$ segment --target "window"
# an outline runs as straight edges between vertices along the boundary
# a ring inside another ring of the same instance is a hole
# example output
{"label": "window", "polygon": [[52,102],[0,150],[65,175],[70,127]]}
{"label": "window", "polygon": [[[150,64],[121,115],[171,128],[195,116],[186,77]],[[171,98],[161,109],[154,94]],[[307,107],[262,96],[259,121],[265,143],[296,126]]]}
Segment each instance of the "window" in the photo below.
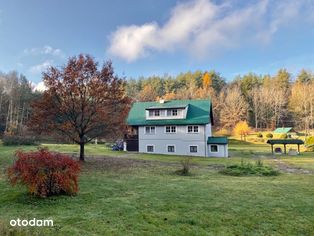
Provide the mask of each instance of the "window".
{"label": "window", "polygon": [[193,153],[197,153],[197,148],[199,147],[195,146],[190,146],[190,152]]}
{"label": "window", "polygon": [[188,133],[198,133],[199,131],[199,126],[188,126]]}
{"label": "window", "polygon": [[211,152],[218,152],[218,145],[211,145]]}
{"label": "window", "polygon": [[169,153],[174,153],[175,151],[175,146],[173,145],[168,145],[167,148]]}
{"label": "window", "polygon": [[159,110],[155,110],[154,112],[154,116],[160,116],[160,111]]}
{"label": "window", "polygon": [[167,116],[178,116],[178,110],[176,109],[170,109],[172,110],[167,110]]}
{"label": "window", "polygon": [[176,126],[166,126],[166,133],[176,133]]}
{"label": "window", "polygon": [[154,146],[152,145],[147,145],[147,152],[154,152]]}
{"label": "window", "polygon": [[149,110],[149,114],[150,118],[152,116],[154,116],[154,111],[153,110]]}
{"label": "window", "polygon": [[156,130],[155,126],[146,126],[145,129],[145,134],[155,134],[155,130]]}

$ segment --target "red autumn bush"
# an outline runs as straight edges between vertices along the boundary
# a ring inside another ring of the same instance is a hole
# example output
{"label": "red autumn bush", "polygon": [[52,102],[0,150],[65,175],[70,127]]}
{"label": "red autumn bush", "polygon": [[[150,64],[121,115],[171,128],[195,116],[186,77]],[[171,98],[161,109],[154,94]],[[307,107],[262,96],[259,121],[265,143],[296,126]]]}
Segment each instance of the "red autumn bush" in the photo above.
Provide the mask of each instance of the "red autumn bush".
{"label": "red autumn bush", "polygon": [[73,160],[68,156],[63,154],[49,152],[47,149],[41,149],[34,152],[29,152],[17,151],[16,154],[17,159],[13,165],[8,170],[8,177],[11,184],[14,185],[19,184],[26,185],[30,193],[37,196],[44,197],[53,195],[66,194],[72,195],[78,192],[78,176],[80,171],[80,167],[77,161]]}

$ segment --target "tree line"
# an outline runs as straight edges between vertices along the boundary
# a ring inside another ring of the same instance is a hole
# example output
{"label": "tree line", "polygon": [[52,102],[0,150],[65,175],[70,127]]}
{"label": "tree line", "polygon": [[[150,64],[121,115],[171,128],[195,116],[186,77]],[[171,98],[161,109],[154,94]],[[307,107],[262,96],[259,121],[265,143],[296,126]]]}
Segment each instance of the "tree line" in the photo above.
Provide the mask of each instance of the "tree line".
{"label": "tree line", "polygon": [[159,76],[141,77],[137,79],[131,79],[127,80],[126,90],[128,95],[136,101],[154,101],[162,98],[166,100],[179,99],[211,99],[213,106],[214,116],[216,128],[233,129],[238,122],[244,120],[248,122],[250,126],[257,130],[262,129],[273,129],[277,127],[288,127],[293,126],[300,130],[305,130],[306,132],[314,127],[314,76],[312,72],[302,69],[295,78],[285,69],[280,69],[275,75],[259,75],[251,73],[236,77],[231,81],[226,81],[220,74],[215,71],[199,71],[183,73],[176,76],[168,76],[170,75]]}
{"label": "tree line", "polygon": [[5,133],[19,135],[23,135],[26,131],[26,124],[30,116],[31,112],[31,103],[41,95],[37,92],[33,91],[32,85],[30,81],[23,75],[15,71],[4,74],[0,72],[0,135],[3,135]]}
{"label": "tree line", "polygon": [[[127,96],[134,101],[155,101],[161,99],[169,100],[178,99],[211,99],[213,105],[214,119],[216,129],[223,129],[232,130],[239,121],[247,121],[249,125],[257,130],[266,129],[273,129],[277,127],[294,127],[300,130],[305,130],[306,132],[314,127],[314,76],[312,72],[302,69],[294,78],[286,69],[280,69],[275,75],[259,75],[251,73],[235,77],[232,81],[228,81],[215,71],[200,71],[181,73],[176,76],[165,75],[161,76],[140,77],[136,79],[132,78],[126,79],[124,85],[124,90]],[[31,82],[24,76],[15,71],[8,73],[0,73],[0,135],[7,134],[24,135],[27,130],[27,123],[32,112],[32,104],[36,99],[40,98],[43,94],[34,91]]]}

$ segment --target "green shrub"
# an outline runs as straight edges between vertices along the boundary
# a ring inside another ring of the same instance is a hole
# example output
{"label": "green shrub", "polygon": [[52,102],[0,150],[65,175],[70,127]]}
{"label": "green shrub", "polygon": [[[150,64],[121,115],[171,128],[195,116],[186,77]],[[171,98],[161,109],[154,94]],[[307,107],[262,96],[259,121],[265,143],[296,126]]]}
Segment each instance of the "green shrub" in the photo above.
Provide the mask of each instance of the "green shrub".
{"label": "green shrub", "polygon": [[309,151],[313,152],[314,150],[314,136],[313,136],[306,138],[305,142],[306,150]]}
{"label": "green shrub", "polygon": [[219,172],[222,174],[234,176],[275,176],[279,174],[279,172],[271,167],[269,166],[264,166],[263,162],[260,160],[257,161],[253,164],[249,162],[245,163],[242,159],[241,164],[239,164],[231,165],[226,167],[222,170]]}
{"label": "green shrub", "polygon": [[280,137],[280,139],[287,139],[288,137],[288,135],[286,134],[281,134]]}
{"label": "green shrub", "polygon": [[36,140],[35,139],[34,137],[14,136],[16,135],[5,135],[7,136],[3,136],[2,143],[3,141],[3,145],[8,146],[25,145],[34,145]]}
{"label": "green shrub", "polygon": [[257,136],[259,138],[263,138],[263,134],[262,133],[258,133]]}
{"label": "green shrub", "polygon": [[273,134],[271,133],[267,133],[266,136],[266,138],[273,138]]}

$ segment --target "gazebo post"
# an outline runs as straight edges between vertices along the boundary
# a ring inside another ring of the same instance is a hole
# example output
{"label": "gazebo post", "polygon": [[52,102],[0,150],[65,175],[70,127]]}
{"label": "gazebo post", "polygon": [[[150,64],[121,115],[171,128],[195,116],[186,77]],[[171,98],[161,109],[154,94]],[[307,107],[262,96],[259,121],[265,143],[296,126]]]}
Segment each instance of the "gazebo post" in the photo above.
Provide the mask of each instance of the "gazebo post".
{"label": "gazebo post", "polygon": [[298,152],[300,155],[300,144],[298,144]]}
{"label": "gazebo post", "polygon": [[274,153],[273,144],[271,144],[271,149],[273,155]]}
{"label": "gazebo post", "polygon": [[286,144],[284,144],[284,153],[286,156]]}

